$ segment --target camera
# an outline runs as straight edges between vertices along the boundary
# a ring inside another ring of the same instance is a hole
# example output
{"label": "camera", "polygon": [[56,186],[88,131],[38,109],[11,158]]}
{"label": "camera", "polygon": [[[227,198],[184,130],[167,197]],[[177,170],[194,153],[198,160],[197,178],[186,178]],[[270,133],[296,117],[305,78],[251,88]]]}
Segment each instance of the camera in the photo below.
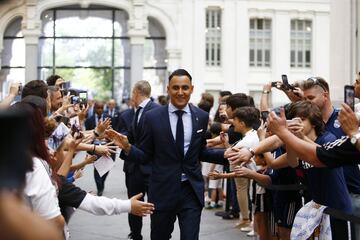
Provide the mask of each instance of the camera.
{"label": "camera", "polygon": [[345,85],[344,88],[344,101],[354,112],[355,98],[355,91],[354,86],[350,85]]}
{"label": "camera", "polygon": [[282,75],[283,88],[286,90],[295,90],[295,87],[289,84],[288,81],[287,75],[283,74],[285,75]]}
{"label": "camera", "polygon": [[73,95],[70,100],[70,103],[73,104],[78,104],[83,108],[87,106],[88,96],[88,95],[87,91],[75,89],[69,89],[68,92],[70,92],[70,95]]}
{"label": "camera", "polygon": [[264,121],[262,122],[266,122],[268,117],[269,111],[262,111],[261,114],[261,119]]}

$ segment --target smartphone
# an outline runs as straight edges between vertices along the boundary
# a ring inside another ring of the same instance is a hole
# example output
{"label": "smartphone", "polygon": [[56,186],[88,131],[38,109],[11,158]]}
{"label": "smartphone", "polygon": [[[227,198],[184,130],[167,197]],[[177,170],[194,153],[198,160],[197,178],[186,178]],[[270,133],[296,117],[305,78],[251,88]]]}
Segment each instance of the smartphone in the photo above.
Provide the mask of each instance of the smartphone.
{"label": "smartphone", "polygon": [[71,87],[70,81],[66,81],[68,82],[64,82],[63,85],[63,89],[67,90],[68,89]]}
{"label": "smartphone", "polygon": [[264,121],[262,122],[266,122],[269,114],[269,111],[262,111],[261,114],[261,119]]}
{"label": "smartphone", "polygon": [[58,123],[62,123],[61,122],[65,124],[67,126],[69,122],[70,119],[67,117],[62,116],[59,116],[55,117],[55,119]]}
{"label": "smartphone", "polygon": [[80,97],[78,96],[72,96],[70,102],[72,104],[80,104]]}
{"label": "smartphone", "polygon": [[345,85],[344,88],[344,103],[346,103],[354,112],[355,98],[355,91],[354,86],[350,85]]}
{"label": "smartphone", "polygon": [[286,90],[295,90],[295,87],[294,87],[288,83],[288,80],[287,75],[283,74],[282,77],[283,86],[285,89]]}
{"label": "smartphone", "polygon": [[82,107],[86,107],[87,105],[88,97],[88,93],[86,92],[80,92],[79,95],[80,100],[80,104]]}
{"label": "smartphone", "polygon": [[288,125],[291,124],[295,123],[299,123],[299,121],[300,123],[299,118],[292,118],[294,119],[286,120],[286,121]]}

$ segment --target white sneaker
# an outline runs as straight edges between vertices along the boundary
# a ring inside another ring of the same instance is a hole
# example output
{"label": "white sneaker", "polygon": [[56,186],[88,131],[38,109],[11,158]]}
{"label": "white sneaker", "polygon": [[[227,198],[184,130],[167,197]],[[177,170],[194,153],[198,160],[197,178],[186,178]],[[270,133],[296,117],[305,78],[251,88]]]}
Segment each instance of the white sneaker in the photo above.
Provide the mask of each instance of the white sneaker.
{"label": "white sneaker", "polygon": [[249,226],[245,227],[239,229],[243,232],[249,232],[253,231],[253,227],[252,226]]}
{"label": "white sneaker", "polygon": [[255,230],[253,230],[251,231],[246,234],[248,237],[252,237],[256,235],[257,234],[253,231]]}

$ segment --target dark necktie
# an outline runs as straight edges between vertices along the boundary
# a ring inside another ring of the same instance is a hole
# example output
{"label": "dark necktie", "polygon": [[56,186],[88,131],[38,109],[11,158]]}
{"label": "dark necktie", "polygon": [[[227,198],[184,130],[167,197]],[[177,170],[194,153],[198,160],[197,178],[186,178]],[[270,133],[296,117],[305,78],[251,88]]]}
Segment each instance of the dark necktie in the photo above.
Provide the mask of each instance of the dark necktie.
{"label": "dark necktie", "polygon": [[137,128],[138,122],[139,114],[142,108],[142,107],[139,106],[135,113],[135,117],[134,122],[135,120],[134,124],[135,130]]}
{"label": "dark necktie", "polygon": [[179,152],[182,158],[184,157],[184,128],[183,123],[182,116],[184,112],[185,111],[179,110],[175,111],[178,117],[176,129],[176,144]]}

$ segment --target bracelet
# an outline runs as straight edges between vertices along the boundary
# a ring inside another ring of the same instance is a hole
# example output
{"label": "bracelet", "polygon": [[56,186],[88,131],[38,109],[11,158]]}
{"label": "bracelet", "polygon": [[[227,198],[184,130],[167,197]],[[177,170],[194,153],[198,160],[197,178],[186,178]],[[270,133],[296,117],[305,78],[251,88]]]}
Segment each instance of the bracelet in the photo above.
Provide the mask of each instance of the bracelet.
{"label": "bracelet", "polygon": [[267,90],[263,90],[262,93],[265,94],[269,94],[271,92]]}
{"label": "bracelet", "polygon": [[252,155],[252,157],[255,156],[255,153],[253,149],[251,148],[247,148],[248,150]]}
{"label": "bracelet", "polygon": [[95,143],[92,151],[92,154],[95,154],[96,147]]}
{"label": "bracelet", "polygon": [[95,137],[99,137],[100,135],[94,130],[93,132],[95,136]]}

